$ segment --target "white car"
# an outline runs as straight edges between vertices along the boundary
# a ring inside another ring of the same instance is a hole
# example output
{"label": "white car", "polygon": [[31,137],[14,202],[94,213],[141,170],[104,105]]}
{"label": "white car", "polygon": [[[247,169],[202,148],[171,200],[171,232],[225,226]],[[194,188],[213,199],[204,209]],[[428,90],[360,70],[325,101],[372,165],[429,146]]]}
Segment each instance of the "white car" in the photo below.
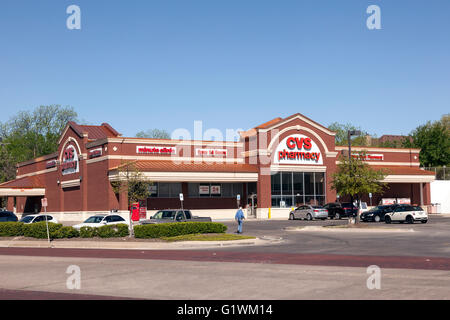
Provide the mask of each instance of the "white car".
{"label": "white car", "polygon": [[49,222],[57,224],[58,222],[54,217],[50,215],[40,214],[34,214],[32,215],[28,215],[23,217],[18,221],[26,224],[30,224],[40,222],[45,222],[46,220]]}
{"label": "white car", "polygon": [[408,205],[397,205],[393,211],[385,214],[385,223],[389,224],[392,222],[399,222],[401,223],[406,222],[410,224],[414,223],[415,221],[419,221],[423,223],[427,223],[428,219],[428,215],[421,207]]}
{"label": "white car", "polygon": [[82,223],[80,224],[74,225],[73,228],[80,229],[83,227],[100,227],[105,225],[124,224],[128,224],[125,219],[118,215],[95,215],[90,217]]}

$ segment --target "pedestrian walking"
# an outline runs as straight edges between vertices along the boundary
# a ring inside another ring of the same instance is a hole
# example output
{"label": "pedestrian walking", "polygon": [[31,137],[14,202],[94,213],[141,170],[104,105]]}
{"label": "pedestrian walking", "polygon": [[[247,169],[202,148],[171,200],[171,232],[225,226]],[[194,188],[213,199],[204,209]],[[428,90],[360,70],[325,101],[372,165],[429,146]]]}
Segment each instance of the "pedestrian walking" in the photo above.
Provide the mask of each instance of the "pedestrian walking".
{"label": "pedestrian walking", "polygon": [[242,233],[242,229],[243,221],[245,218],[242,208],[243,207],[239,207],[239,209],[236,214],[235,216],[235,220],[236,220],[238,224],[238,228],[237,233]]}

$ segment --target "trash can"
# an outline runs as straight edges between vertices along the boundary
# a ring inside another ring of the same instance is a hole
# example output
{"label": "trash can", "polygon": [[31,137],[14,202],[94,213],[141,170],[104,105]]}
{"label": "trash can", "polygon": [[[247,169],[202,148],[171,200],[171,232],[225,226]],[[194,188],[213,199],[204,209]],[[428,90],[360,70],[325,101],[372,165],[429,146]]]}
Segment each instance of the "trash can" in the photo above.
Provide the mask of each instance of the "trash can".
{"label": "trash can", "polygon": [[441,204],[439,203],[435,203],[435,210],[436,212],[434,213],[440,214],[441,212]]}

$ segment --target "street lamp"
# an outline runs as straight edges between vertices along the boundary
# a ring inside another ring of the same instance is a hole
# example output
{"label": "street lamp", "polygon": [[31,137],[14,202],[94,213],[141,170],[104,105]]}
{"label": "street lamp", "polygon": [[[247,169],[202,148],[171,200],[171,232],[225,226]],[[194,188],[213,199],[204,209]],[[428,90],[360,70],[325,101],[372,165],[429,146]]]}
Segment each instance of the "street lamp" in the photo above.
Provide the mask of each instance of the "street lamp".
{"label": "street lamp", "polygon": [[[357,130],[348,130],[348,142],[349,150],[348,148],[349,166],[349,172],[350,178],[352,175],[352,167],[351,162],[352,158],[351,147],[351,137],[353,136],[357,136],[361,135],[361,131]],[[351,196],[351,204],[353,208],[353,195],[349,195]],[[358,211],[356,215],[357,217],[358,215]]]}

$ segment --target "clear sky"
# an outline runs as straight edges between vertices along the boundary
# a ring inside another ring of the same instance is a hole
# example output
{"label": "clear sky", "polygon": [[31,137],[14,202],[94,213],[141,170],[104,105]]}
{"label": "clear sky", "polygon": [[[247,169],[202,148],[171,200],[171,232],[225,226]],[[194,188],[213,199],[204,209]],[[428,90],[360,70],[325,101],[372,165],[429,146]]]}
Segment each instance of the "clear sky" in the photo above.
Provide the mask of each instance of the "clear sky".
{"label": "clear sky", "polygon": [[[109,123],[126,136],[134,136],[138,131],[153,128],[168,129],[185,128],[193,132],[194,120],[202,120],[204,129],[249,128],[279,116],[284,117],[299,112],[326,126],[335,121],[343,123],[350,122],[373,134],[405,134],[429,120],[436,120],[450,111],[450,0],[415,1],[411,0],[380,1],[376,0],[315,1],[297,0],[65,0],[0,0],[0,121],[5,121],[20,110],[30,110],[40,105],[57,104],[73,106],[81,118],[92,124]],[[67,6],[75,4],[81,8],[81,30],[70,30],[66,28]],[[366,27],[367,7],[373,4],[381,7],[381,30],[370,30]]]}

